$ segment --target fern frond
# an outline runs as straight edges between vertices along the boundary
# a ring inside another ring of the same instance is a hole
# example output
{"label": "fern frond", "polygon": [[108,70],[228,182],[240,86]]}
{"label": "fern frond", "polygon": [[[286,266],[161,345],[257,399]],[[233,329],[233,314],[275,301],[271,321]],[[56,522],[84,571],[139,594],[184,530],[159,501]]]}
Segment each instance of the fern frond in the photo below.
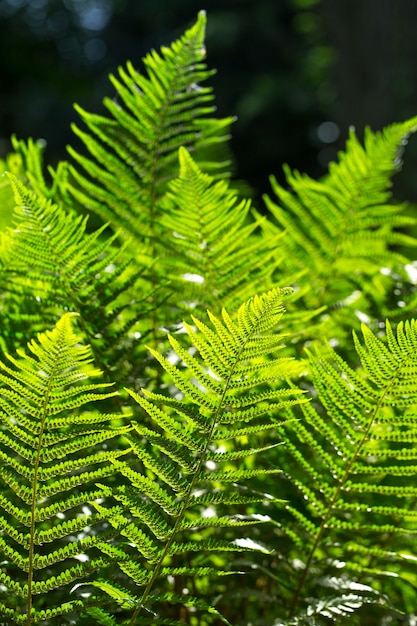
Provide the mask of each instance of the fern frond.
{"label": "fern frond", "polygon": [[[9,366],[0,361],[0,396],[3,413],[1,434],[5,436],[8,422],[10,426],[8,437],[2,437],[0,444],[3,460],[0,481],[1,496],[0,549],[4,558],[14,564],[13,577],[3,578],[1,593],[4,605],[9,606],[11,618],[17,623],[33,624],[41,619],[41,609],[47,596],[51,617],[62,614],[67,610],[54,605],[54,590],[67,587],[75,580],[89,577],[93,571],[109,562],[103,546],[110,536],[106,527],[109,517],[116,514],[105,489],[94,486],[97,479],[113,481],[114,463],[123,451],[100,451],[100,442],[126,436],[129,426],[111,426],[113,416],[102,417],[90,435],[91,404],[116,395],[107,384],[89,382],[101,373],[92,365],[92,350],[81,344],[79,335],[72,328],[73,314],[67,314],[59,321],[54,329],[38,336],[28,344],[27,352],[19,351],[19,358],[9,357]],[[63,444],[48,445],[49,421],[55,438],[60,432]],[[102,509],[107,512],[93,513],[92,504],[97,499],[103,502]],[[86,425],[82,422],[83,405],[89,406]],[[10,606],[10,593],[19,595],[14,606]],[[82,604],[81,598],[74,598],[73,608]],[[87,525],[93,529],[88,537],[83,531]],[[74,411],[77,418],[73,424],[71,417]],[[18,465],[25,469],[18,472]],[[90,515],[81,514],[88,510]]]}
{"label": "fern frond", "polygon": [[16,162],[20,164],[18,171],[14,168],[6,170],[11,174],[18,178],[20,182],[28,186],[32,192],[53,201],[57,201],[59,196],[59,186],[58,181],[63,181],[66,176],[67,165],[66,162],[59,162],[56,172],[52,167],[46,168],[50,176],[48,180],[45,170],[44,161],[45,142],[41,140],[36,141],[31,138],[25,141],[17,139],[17,136],[12,136],[11,141],[14,151]]}
{"label": "fern frond", "polygon": [[[148,319],[144,311],[150,310],[146,300],[151,290],[142,279],[137,269],[133,270],[124,256],[124,249],[115,245],[116,235],[107,237],[103,227],[91,233],[86,232],[86,218],[64,210],[61,206],[33,193],[16,178],[11,177],[11,184],[16,196],[15,227],[4,234],[1,256],[4,268],[3,275],[6,285],[5,293],[9,301],[17,295],[22,305],[29,302],[33,312],[29,320],[33,332],[42,330],[48,320],[53,323],[68,309],[80,314],[80,325],[85,334],[85,339],[93,348],[99,367],[105,371],[110,381],[114,378],[113,373],[124,372],[123,381],[128,381],[127,353],[132,356],[133,345],[138,346],[136,336],[146,334],[146,323],[140,323],[140,318]],[[9,347],[16,339],[9,321],[3,332],[4,341]],[[17,318],[21,320],[22,310],[17,312]],[[27,331],[31,328],[27,319]]]}
{"label": "fern frond", "polygon": [[34,141],[31,137],[27,141],[19,140],[14,134],[11,138],[11,143],[14,151],[8,155],[4,161],[0,159],[0,174],[1,178],[0,187],[0,223],[2,232],[11,225],[15,206],[14,191],[10,179],[5,174],[11,175],[27,186],[35,193],[50,199],[56,198],[58,189],[57,181],[63,178],[66,167],[64,162],[60,163],[56,172],[48,168],[54,180],[46,181],[44,170],[44,158],[45,142],[41,140]]}
{"label": "fern frond", "polygon": [[[165,356],[152,352],[183,396],[173,401],[149,390],[144,395],[128,392],[153,421],[154,435],[149,437],[152,448],[145,444],[150,428],[145,432],[139,427],[136,431],[139,438],[131,437],[132,450],[145,465],[146,475],[141,474],[122,459],[114,461],[117,470],[129,479],[137,491],[125,491],[114,496],[125,504],[130,501],[129,508],[137,523],[123,528],[122,533],[135,548],[142,559],[146,554],[148,566],[152,564],[149,579],[144,578],[144,567],[137,565],[136,583],[144,586],[143,595],[131,620],[132,625],[148,601],[154,585],[172,559],[187,558],[190,576],[197,558],[200,567],[211,553],[236,552],[253,549],[268,552],[260,542],[248,542],[239,535],[239,528],[267,521],[265,517],[253,515],[256,503],[279,501],[276,495],[240,486],[239,482],[250,478],[267,476],[269,470],[263,467],[253,467],[255,460],[277,444],[273,439],[263,445],[242,447],[239,440],[243,437],[223,439],[223,423],[232,424],[242,436],[248,433],[243,409],[250,410],[262,405],[250,418],[259,425],[250,432],[265,438],[270,431],[258,419],[261,414],[265,423],[268,417],[289,409],[293,402],[300,402],[299,392],[283,384],[284,379],[298,372],[299,368],[290,358],[274,359],[274,352],[282,347],[282,337],[273,333],[284,311],[281,302],[287,291],[275,289],[244,303],[233,318],[224,309],[221,318],[209,313],[209,326],[194,318],[195,327],[184,323],[191,344],[186,356],[192,375],[192,379],[183,368],[173,366]],[[221,365],[222,375],[214,388],[205,388],[208,366],[207,362],[218,361]],[[269,380],[262,366],[259,381],[256,374],[256,363],[263,363],[267,346],[270,346],[272,366]],[[251,381],[251,395],[233,384],[246,378]],[[216,536],[220,527],[236,534],[227,540]],[[210,506],[216,513],[212,516],[203,516]],[[175,455],[170,453],[172,441],[176,447]],[[270,389],[256,393],[259,386],[263,390],[268,383]],[[179,344],[172,336],[171,341],[174,348]],[[234,403],[243,408],[235,411]],[[182,458],[188,459],[183,468]],[[158,516],[163,522],[157,525]],[[165,542],[156,541],[162,536]]]}
{"label": "fern frond", "polygon": [[259,222],[251,217],[249,201],[243,200],[239,201],[236,193],[230,188],[225,180],[218,181],[210,175],[204,173],[183,146],[179,151],[180,175],[170,183],[168,191],[160,205],[165,209],[161,217],[162,233],[162,243],[160,254],[161,272],[174,277],[177,293],[184,293],[183,306],[193,308],[197,315],[209,309],[215,313],[220,312],[221,307],[234,308],[268,285],[269,277],[278,263],[275,240],[273,245],[257,233]]}
{"label": "fern frond", "polygon": [[109,76],[119,100],[105,99],[104,104],[109,113],[109,117],[90,114],[77,107],[77,111],[87,128],[86,132],[73,125],[73,130],[85,145],[91,156],[84,156],[70,147],[68,151],[77,165],[70,168],[74,182],[67,187],[75,199],[113,225],[138,242],[143,242],[144,236],[154,237],[160,217],[158,202],[169,180],[177,174],[177,152],[179,147],[184,146],[193,151],[206,170],[216,167],[207,152],[209,147],[225,142],[232,118],[217,120],[208,116],[214,113],[212,88],[199,85],[214,73],[206,68],[204,42],[206,18],[204,12],[200,12],[196,23],[178,40],[169,47],[163,47],[160,53],[153,51],[142,60],[147,75],[140,74],[130,62],[125,68],[119,68],[119,76]]}
{"label": "fern frond", "polygon": [[[286,446],[281,449],[280,461],[284,472],[300,494],[300,500],[290,504],[287,510],[294,518],[284,527],[297,546],[305,568],[293,581],[295,588],[291,615],[295,617],[297,608],[317,571],[331,572],[338,577],[357,575],[363,581],[371,580],[378,590],[385,590],[380,576],[390,576],[389,596],[402,597],[401,588],[410,580],[409,563],[400,556],[409,551],[409,540],[417,531],[414,510],[417,492],[407,477],[416,473],[415,454],[415,416],[417,408],[417,321],[399,323],[396,335],[387,321],[385,342],[363,325],[363,341],[354,335],[355,348],[361,360],[362,369],[357,371],[350,368],[338,354],[331,350],[329,358],[310,358],[312,376],[319,403],[317,409],[311,404],[301,405],[302,418],[279,429]],[[394,591],[393,579],[398,581],[399,591]]]}
{"label": "fern frond", "polygon": [[4,160],[0,158],[0,221],[1,231],[3,232],[7,226],[10,226],[13,212],[15,206],[13,189],[12,189],[9,178],[5,175],[6,172],[12,174],[17,177],[24,176],[25,171],[21,156],[15,152],[11,152]]}
{"label": "fern frond", "polygon": [[363,147],[352,129],[345,152],[339,154],[339,161],[330,165],[328,174],[322,181],[315,181],[305,175],[285,169],[289,190],[282,188],[272,176],[271,182],[277,201],[265,196],[265,201],[277,224],[267,224],[269,235],[275,230],[283,260],[281,269],[290,273],[301,272],[297,285],[309,285],[301,301],[309,308],[328,307],[335,322],[328,321],[328,338],[340,336],[340,326],[359,326],[355,310],[376,317],[389,289],[394,290],[393,280],[379,272],[383,268],[394,268],[399,272],[408,259],[397,251],[398,246],[416,246],[416,239],[401,231],[415,222],[414,218],[404,214],[404,206],[392,203],[391,177],[400,167],[400,153],[408,135],[417,129],[417,119],[413,118],[405,122],[391,125],[376,134],[367,128]]}
{"label": "fern frond", "polygon": [[345,618],[351,624],[359,624],[364,622],[355,620],[356,613],[367,605],[371,605],[372,612],[371,614],[374,619],[378,613],[378,609],[384,608],[384,616],[388,613],[387,609],[393,609],[387,598],[374,589],[367,585],[361,584],[348,579],[329,578],[321,578],[318,582],[320,589],[320,597],[311,599],[308,609],[302,614],[285,621],[278,620],[275,626],[307,626],[333,623],[338,623]]}

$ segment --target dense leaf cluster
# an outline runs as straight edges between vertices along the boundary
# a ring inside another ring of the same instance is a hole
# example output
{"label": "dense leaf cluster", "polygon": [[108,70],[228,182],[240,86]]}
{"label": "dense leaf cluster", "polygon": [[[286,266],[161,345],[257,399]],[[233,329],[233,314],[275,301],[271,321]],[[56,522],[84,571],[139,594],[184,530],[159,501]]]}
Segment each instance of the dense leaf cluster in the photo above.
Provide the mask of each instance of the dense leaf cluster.
{"label": "dense leaf cluster", "polygon": [[[417,325],[408,315],[416,300],[412,260],[405,251],[417,243],[406,231],[415,221],[391,198],[390,179],[398,168],[400,147],[417,127],[417,118],[375,133],[368,131],[363,147],[352,132],[345,151],[320,182],[287,170],[287,189],[274,180],[262,215],[229,183],[227,141],[231,118],[216,120],[204,48],[205,14],[200,12],[196,23],[177,42],[145,57],[143,74],[129,64],[111,79],[119,98],[106,101],[107,117],[79,110],[83,128],[74,128],[86,151],[69,147],[69,160],[44,172],[42,145],[13,139],[14,151],[4,162],[0,196],[4,227],[0,248],[0,343],[4,356],[0,362],[0,616],[3,624],[199,625],[220,624],[271,626],[393,623],[401,615],[412,621],[416,603],[415,565],[417,441]],[[397,327],[383,320],[389,312]]]}

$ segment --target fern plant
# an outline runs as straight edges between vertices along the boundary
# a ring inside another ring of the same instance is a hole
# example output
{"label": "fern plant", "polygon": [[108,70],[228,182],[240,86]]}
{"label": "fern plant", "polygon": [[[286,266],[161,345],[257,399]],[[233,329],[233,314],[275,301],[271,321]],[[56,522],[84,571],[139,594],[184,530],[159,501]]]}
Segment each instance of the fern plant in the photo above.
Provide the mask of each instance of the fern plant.
{"label": "fern plant", "polygon": [[88,113],[77,107],[78,112],[88,131],[82,131],[75,124],[72,128],[90,152],[90,159],[70,147],[70,153],[78,167],[72,166],[70,171],[72,182],[65,188],[80,202],[126,233],[141,245],[146,237],[152,241],[156,236],[160,214],[158,203],[168,182],[177,172],[177,149],[184,146],[193,151],[205,167],[221,172],[224,168],[217,160],[210,159],[209,148],[212,144],[223,143],[227,138],[232,118],[217,120],[210,116],[214,113],[212,88],[200,85],[214,73],[206,68],[204,41],[206,18],[204,12],[200,12],[196,24],[169,48],[164,46],[159,55],[155,50],[142,59],[148,76],[141,75],[130,62],[125,68],[120,68],[118,77],[110,76],[119,100],[106,99],[104,103],[110,114],[109,118]]}
{"label": "fern plant", "polygon": [[13,151],[1,164],[0,318],[0,434],[0,624],[192,625],[279,626],[346,624],[381,626],[403,619],[413,623],[416,603],[415,502],[416,322],[412,318],[416,295],[412,280],[415,218],[393,199],[390,188],[406,138],[416,130],[416,118],[365,135],[364,146],[352,130],[344,153],[320,182],[286,168],[288,190],[271,178],[273,193],[260,208],[234,190],[226,141],[233,118],[216,119],[204,49],[205,14],[201,11],[195,24],[174,44],[145,56],[142,73],[129,63],[110,79],[116,98],[105,100],[106,115],[95,115],[76,107],[84,128],[73,126],[79,147],[68,147],[68,160],[45,169],[43,142],[12,139]]}

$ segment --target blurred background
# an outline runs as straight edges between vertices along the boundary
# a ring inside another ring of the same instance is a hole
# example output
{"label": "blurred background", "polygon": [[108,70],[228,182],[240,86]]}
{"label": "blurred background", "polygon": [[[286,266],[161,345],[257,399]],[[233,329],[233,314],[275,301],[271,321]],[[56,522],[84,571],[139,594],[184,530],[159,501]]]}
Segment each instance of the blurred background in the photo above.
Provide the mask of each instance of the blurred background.
{"label": "blurred background", "polygon": [[[0,0],[0,157],[10,149],[8,139],[13,132],[20,138],[44,138],[47,143],[47,160],[53,163],[65,156],[65,145],[73,140],[69,124],[77,118],[71,104],[78,102],[87,110],[100,112],[102,97],[113,94],[107,75],[129,59],[140,68],[140,60],[149,50],[171,42],[193,23],[199,9],[206,8],[208,16],[207,44],[208,64],[219,71],[212,81],[216,93],[219,117],[234,114],[239,118],[233,128],[232,148],[236,161],[236,178],[247,179],[256,197],[269,188],[268,177],[273,172],[282,183],[282,164],[286,163],[313,176],[323,175],[329,163],[343,146],[351,125],[361,134],[366,124],[377,130],[389,123],[417,115],[417,2],[411,0],[226,0],[123,0]],[[417,201],[417,141],[410,140],[404,171],[395,179],[397,197]]]}

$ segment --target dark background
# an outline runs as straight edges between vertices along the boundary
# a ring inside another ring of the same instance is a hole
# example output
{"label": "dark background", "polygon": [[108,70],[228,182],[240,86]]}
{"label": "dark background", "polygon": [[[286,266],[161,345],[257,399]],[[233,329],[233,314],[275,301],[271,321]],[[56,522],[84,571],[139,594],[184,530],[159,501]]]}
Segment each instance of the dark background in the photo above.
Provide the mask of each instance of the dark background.
{"label": "dark background", "polygon": [[[52,163],[65,156],[65,144],[73,140],[69,124],[77,118],[71,104],[77,102],[88,110],[102,111],[101,100],[113,90],[106,76],[129,58],[140,68],[140,59],[152,48],[171,43],[194,21],[199,9],[206,8],[208,16],[207,45],[209,66],[219,69],[212,81],[216,93],[219,116],[236,114],[238,119],[233,128],[232,148],[236,159],[236,177],[248,180],[256,196],[268,189],[268,175],[273,172],[282,181],[282,163],[287,163],[314,176],[322,175],[345,141],[349,127],[354,125],[360,135],[367,124],[376,130],[389,123],[417,115],[417,2],[410,0],[210,0],[199,3],[189,0],[0,0],[0,157],[7,153],[9,136],[44,138],[47,142],[47,159]],[[397,196],[417,201],[417,143],[412,140],[408,149],[405,169],[396,182]]]}

